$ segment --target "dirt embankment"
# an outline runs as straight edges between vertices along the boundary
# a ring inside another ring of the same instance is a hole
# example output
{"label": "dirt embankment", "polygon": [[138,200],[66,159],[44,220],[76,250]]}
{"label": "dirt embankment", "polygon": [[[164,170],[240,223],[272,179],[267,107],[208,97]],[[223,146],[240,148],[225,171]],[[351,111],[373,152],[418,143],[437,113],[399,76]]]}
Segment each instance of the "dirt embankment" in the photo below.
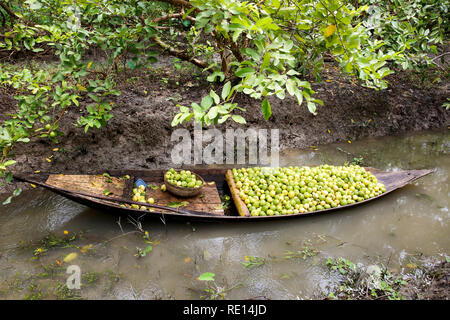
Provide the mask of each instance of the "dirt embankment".
{"label": "dirt embankment", "polygon": [[[30,172],[36,170],[58,172],[88,172],[92,170],[127,168],[157,168],[171,165],[171,151],[174,144],[170,140],[173,129],[170,122],[178,110],[177,104],[188,106],[193,102],[199,102],[209,91],[209,84],[196,75],[199,71],[192,68],[180,72],[174,70],[170,62],[151,70],[124,73],[116,80],[123,94],[114,99],[114,116],[105,127],[99,130],[91,129],[85,134],[83,129],[73,126],[80,114],[78,109],[71,109],[60,123],[60,130],[66,133],[60,140],[58,153],[51,150],[57,146],[47,140],[43,139],[20,145],[15,150],[16,160],[15,171]],[[377,91],[363,87],[343,77],[331,65],[323,72],[323,82],[312,85],[316,95],[325,105],[319,108],[316,116],[310,113],[304,105],[298,106],[296,100],[288,96],[285,100],[271,99],[273,116],[267,121],[263,119],[259,101],[252,100],[246,96],[237,97],[236,101],[248,110],[245,114],[247,126],[239,125],[231,121],[216,127],[224,132],[226,128],[280,129],[280,150],[291,147],[302,148],[339,141],[354,140],[369,136],[383,136],[408,131],[418,131],[445,127],[449,125],[450,115],[442,106],[449,95],[448,80],[422,87],[412,83],[406,74],[402,73],[389,76],[390,85],[388,89]],[[1,120],[5,119],[7,113],[15,109],[16,103],[11,92],[3,90],[0,94]],[[181,127],[192,129],[192,123]],[[45,159],[53,155],[50,163]]]}

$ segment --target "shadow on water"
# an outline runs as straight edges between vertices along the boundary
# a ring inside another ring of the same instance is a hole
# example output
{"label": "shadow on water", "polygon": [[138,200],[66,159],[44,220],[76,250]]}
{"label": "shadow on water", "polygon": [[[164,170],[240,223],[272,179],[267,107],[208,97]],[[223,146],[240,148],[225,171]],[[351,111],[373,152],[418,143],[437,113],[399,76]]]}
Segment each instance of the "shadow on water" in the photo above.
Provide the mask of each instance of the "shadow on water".
{"label": "shadow on water", "polygon": [[[0,208],[0,297],[6,298],[115,299],[196,299],[205,294],[205,283],[194,279],[204,272],[214,272],[217,285],[227,288],[237,287],[227,293],[226,298],[243,299],[262,296],[273,299],[289,299],[315,297],[336,279],[323,264],[328,257],[342,257],[361,264],[383,263],[396,271],[420,255],[429,257],[449,254],[449,208],[450,136],[447,131],[440,131],[334,144],[306,150],[284,150],[280,156],[280,165],[318,165],[324,163],[339,165],[352,162],[385,170],[436,168],[436,172],[382,198],[362,206],[321,215],[278,221],[250,223],[191,223],[169,220],[165,224],[159,219],[143,219],[138,226],[149,233],[149,238],[137,231],[136,221],[129,221],[127,217],[90,209],[47,191],[38,189],[25,192],[10,205]],[[67,276],[66,269],[69,264],[79,265],[82,273],[82,287],[74,293],[63,289]],[[264,264],[244,267],[250,256],[263,258]],[[62,260],[68,257],[76,257],[67,263]]]}

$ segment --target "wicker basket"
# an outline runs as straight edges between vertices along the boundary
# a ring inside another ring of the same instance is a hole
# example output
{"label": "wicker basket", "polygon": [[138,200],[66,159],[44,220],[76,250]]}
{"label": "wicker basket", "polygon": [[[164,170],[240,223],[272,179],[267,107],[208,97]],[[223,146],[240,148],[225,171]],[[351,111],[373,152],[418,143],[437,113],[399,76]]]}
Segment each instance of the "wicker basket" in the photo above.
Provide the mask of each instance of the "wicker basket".
{"label": "wicker basket", "polygon": [[200,187],[196,188],[180,187],[172,184],[168,182],[166,176],[166,171],[164,174],[164,182],[168,191],[173,194],[177,196],[184,197],[192,197],[197,195],[201,193],[204,185],[205,185],[205,182],[203,178],[194,172],[192,173],[195,174],[196,178],[197,179],[202,181],[202,185]]}

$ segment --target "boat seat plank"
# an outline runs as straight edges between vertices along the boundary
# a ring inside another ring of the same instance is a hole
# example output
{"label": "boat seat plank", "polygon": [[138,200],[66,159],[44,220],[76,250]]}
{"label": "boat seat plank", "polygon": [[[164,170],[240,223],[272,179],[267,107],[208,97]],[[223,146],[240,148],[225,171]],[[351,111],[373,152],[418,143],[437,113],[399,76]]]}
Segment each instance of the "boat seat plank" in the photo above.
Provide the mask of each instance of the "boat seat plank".
{"label": "boat seat plank", "polygon": [[105,195],[105,190],[110,192],[109,196],[114,197],[123,197],[125,186],[125,182],[123,179],[114,177],[108,178],[102,175],[73,175],[51,174],[46,181],[46,183],[52,186],[71,190],[95,194],[96,195]]}
{"label": "boat seat plank", "polygon": [[[178,197],[167,191],[163,192],[160,188],[161,183],[157,182],[145,181],[148,186],[146,190],[146,199],[151,197],[155,200],[155,204],[166,206],[171,202],[181,202],[185,201],[189,202],[186,206],[180,207],[183,209],[198,211],[209,212],[218,215],[223,215],[225,214],[215,181],[213,182],[206,182],[203,188],[202,193],[196,196],[183,198],[184,197]],[[159,187],[155,190],[149,186],[155,185]]]}
{"label": "boat seat plank", "polygon": [[[96,195],[105,195],[106,190],[111,193],[107,196],[131,200],[132,196],[132,189],[128,185],[132,185],[131,181],[125,180],[131,183],[127,183],[121,178],[113,177],[109,178],[102,175],[73,175],[51,174],[46,181],[48,185],[59,188],[88,193]],[[167,206],[171,202],[181,202],[185,201],[190,202],[186,205],[181,207],[183,209],[213,213],[217,215],[223,215],[225,214],[215,181],[213,182],[206,182],[201,194],[194,197],[184,198],[175,196],[168,192],[163,192],[160,190],[161,180],[155,179],[153,179],[158,181],[146,181],[149,187],[146,190],[146,199],[150,197],[154,198],[156,204],[163,206]],[[154,191],[150,186],[155,185],[159,187]],[[112,205],[117,206],[119,205],[113,202],[107,202]]]}

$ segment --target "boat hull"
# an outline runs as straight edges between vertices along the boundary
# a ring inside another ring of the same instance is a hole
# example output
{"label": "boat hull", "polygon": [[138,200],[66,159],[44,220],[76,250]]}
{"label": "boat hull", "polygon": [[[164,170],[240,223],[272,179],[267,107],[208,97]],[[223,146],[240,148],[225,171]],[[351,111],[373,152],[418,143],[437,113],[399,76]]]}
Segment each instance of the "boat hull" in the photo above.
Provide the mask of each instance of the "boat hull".
{"label": "boat hull", "polygon": [[[76,202],[98,210],[102,210],[121,215],[127,215],[151,217],[164,220],[169,219],[196,221],[221,222],[243,222],[293,219],[296,218],[328,213],[366,204],[382,197],[415,181],[420,178],[433,172],[433,170],[426,169],[422,170],[382,171],[372,168],[365,168],[376,176],[379,182],[384,184],[386,188],[386,192],[378,196],[360,202],[328,209],[289,215],[257,216],[221,215],[216,215],[205,212],[201,214],[189,214],[177,212],[164,212],[156,210],[152,212],[137,209],[120,207],[120,204],[114,204],[108,201],[78,194],[75,192],[67,192],[59,188],[42,183],[38,184]],[[214,181],[220,194],[231,194],[225,179],[225,174],[228,169],[198,169],[192,168],[192,170],[199,174],[207,181]],[[160,179],[162,184],[164,170],[111,170],[107,172],[112,176],[120,177],[127,174],[133,177],[137,177],[154,181]],[[32,183],[37,181],[35,176],[13,175],[16,179]],[[45,179],[45,174],[40,179]]]}

